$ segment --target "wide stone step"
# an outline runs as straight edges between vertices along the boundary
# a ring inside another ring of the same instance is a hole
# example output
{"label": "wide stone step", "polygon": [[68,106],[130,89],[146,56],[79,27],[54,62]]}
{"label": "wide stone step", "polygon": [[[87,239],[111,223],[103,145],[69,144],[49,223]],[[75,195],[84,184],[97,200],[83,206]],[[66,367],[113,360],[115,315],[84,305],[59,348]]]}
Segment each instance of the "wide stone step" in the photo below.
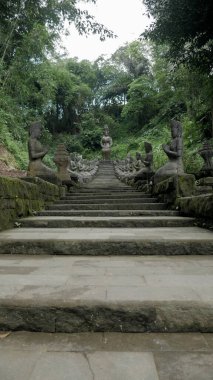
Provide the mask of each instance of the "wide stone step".
{"label": "wide stone step", "polygon": [[99,192],[114,193],[120,192],[125,193],[125,192],[136,193],[141,193],[141,192],[130,187],[123,188],[121,187],[103,187],[97,188],[91,187],[81,188],[81,187],[77,189],[76,188],[71,189],[72,193],[76,193],[74,192],[81,193],[95,193]]}
{"label": "wide stone step", "polygon": [[178,211],[170,210],[71,210],[46,210],[36,213],[41,216],[78,216],[99,216],[116,217],[123,216],[121,217],[130,216],[178,216],[179,212]]}
{"label": "wide stone step", "polygon": [[91,195],[82,194],[77,195],[73,194],[73,195],[70,194],[65,196],[60,199],[63,200],[79,200],[79,204],[81,200],[88,200],[88,204],[91,200],[97,199],[98,200],[104,200],[108,199],[113,200],[111,199],[118,200],[123,199],[121,200],[128,199],[126,200],[133,199],[142,199],[146,198],[153,199],[153,195],[149,195],[137,193],[136,194],[132,193],[126,194],[124,195],[120,193],[119,193],[115,195],[114,194],[110,194],[100,195],[102,194],[96,195],[95,194]]}
{"label": "wide stone step", "polygon": [[163,203],[135,203],[128,204],[118,203],[114,204],[108,203],[101,203],[99,204],[95,203],[93,204],[55,204],[48,206],[49,211],[50,210],[114,210],[112,209],[119,210],[127,210],[131,209],[132,210],[163,210],[167,208],[167,205]]}
{"label": "wide stone step", "polygon": [[150,194],[137,193],[129,192],[105,192],[101,191],[103,192],[92,193],[94,192],[80,192],[78,193],[74,192],[66,194],[65,195],[62,199],[100,199],[104,199],[108,198],[113,199],[140,199],[147,198],[151,199],[155,197],[154,196]]}
{"label": "wide stone step", "polygon": [[133,204],[137,203],[138,204],[150,203],[155,203],[158,201],[157,198],[135,198],[137,199],[132,198],[122,199],[124,198],[115,199],[108,197],[104,198],[98,198],[92,199],[94,198],[88,199],[70,199],[64,198],[55,202],[54,205],[65,204],[73,205],[74,204],[111,204]]}
{"label": "wide stone step", "polygon": [[[195,332],[213,332],[213,294],[211,290],[213,286],[213,271],[212,260],[208,257],[190,257],[186,259],[182,257],[133,257],[129,258],[123,257],[48,257],[6,256],[0,258],[2,278],[0,301],[0,328],[7,331],[16,330],[52,332],[84,332],[88,331],[107,332]],[[20,345],[23,349],[21,340]]]}
{"label": "wide stone step", "polygon": [[21,225],[21,227],[34,228],[63,228],[84,227],[88,227],[103,228],[107,227],[114,228],[133,228],[174,227],[193,226],[195,222],[194,218],[180,217],[67,217],[45,216],[41,217],[37,216],[38,217],[29,217],[18,221]]}
{"label": "wide stone step", "polygon": [[161,228],[95,228],[23,228],[8,230],[0,233],[0,254],[17,254],[42,255],[46,254],[53,255],[146,255],[213,255],[213,232],[195,227],[181,227],[171,228],[163,227]]}

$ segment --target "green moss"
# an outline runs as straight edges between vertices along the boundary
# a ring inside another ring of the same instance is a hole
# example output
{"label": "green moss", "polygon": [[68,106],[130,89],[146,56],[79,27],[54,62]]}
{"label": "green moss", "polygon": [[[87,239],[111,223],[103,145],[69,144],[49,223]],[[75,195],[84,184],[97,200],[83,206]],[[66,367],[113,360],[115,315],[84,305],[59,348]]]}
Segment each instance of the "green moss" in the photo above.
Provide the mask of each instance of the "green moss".
{"label": "green moss", "polygon": [[57,186],[38,178],[32,178],[29,182],[14,178],[0,177],[0,230],[12,227],[15,221],[18,217],[22,217],[32,215],[36,212],[41,210],[47,205],[53,203],[57,199],[59,199],[62,190]]}

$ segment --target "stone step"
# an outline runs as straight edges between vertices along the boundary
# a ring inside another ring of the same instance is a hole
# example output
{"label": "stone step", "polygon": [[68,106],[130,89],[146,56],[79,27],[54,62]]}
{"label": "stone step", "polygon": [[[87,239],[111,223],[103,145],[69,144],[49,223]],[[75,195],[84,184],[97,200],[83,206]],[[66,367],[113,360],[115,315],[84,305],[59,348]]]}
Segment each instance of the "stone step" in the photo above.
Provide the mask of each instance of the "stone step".
{"label": "stone step", "polygon": [[22,227],[29,228],[42,228],[40,227],[49,228],[67,228],[88,227],[103,228],[107,227],[114,228],[139,228],[168,227],[174,227],[193,226],[196,220],[192,218],[182,217],[117,217],[82,217],[50,216],[46,216],[41,217],[37,216],[38,217],[29,217],[24,219],[18,220]]}
{"label": "stone step", "polygon": [[114,199],[110,197],[107,197],[103,198],[98,198],[92,199],[94,198],[88,199],[70,199],[64,198],[55,202],[54,205],[65,204],[73,205],[74,204],[111,204],[133,204],[137,203],[138,204],[150,203],[155,203],[158,201],[157,198],[135,198],[137,199],[131,198],[124,199],[118,198],[120,199]]}
{"label": "stone step", "polygon": [[42,380],[90,380],[94,379],[127,380],[178,380],[212,380],[213,366],[213,335],[198,332],[185,334],[177,333],[122,333],[92,332],[69,334],[71,333],[53,333],[15,331],[8,333],[2,333],[0,344],[1,355],[0,360],[1,371],[4,375],[4,380]]}
{"label": "stone step", "polygon": [[116,188],[108,188],[110,187],[104,188],[95,188],[95,189],[91,187],[92,188],[77,188],[79,189],[73,188],[71,189],[70,194],[82,194],[86,193],[93,194],[100,194],[104,193],[109,194],[115,194],[119,193],[124,194],[130,194],[128,193],[135,194],[143,194],[143,193],[139,191],[132,188],[123,189],[118,187]]}
{"label": "stone step", "polygon": [[[213,332],[213,271],[212,260],[208,257],[191,256],[186,259],[180,256],[174,257],[122,257],[48,257],[10,256],[0,257],[2,280],[0,299],[0,330],[12,331],[16,330],[71,333],[92,331],[103,332],[160,332],[164,333],[173,332]],[[62,345],[64,349],[67,344],[66,339]],[[23,344],[20,340],[19,345],[23,349]],[[42,346],[42,356],[44,347]]]}
{"label": "stone step", "polygon": [[82,192],[78,191],[80,192],[70,192],[66,194],[65,198],[84,198],[89,197],[90,199],[108,197],[116,199],[116,198],[120,199],[131,198],[151,198],[154,197],[150,194],[146,194],[138,192],[132,192],[134,191],[128,192],[123,192],[119,191],[115,192],[110,191],[92,192],[90,191],[86,192]]}
{"label": "stone step", "polygon": [[88,204],[91,200],[97,199],[98,200],[103,200],[108,199],[113,200],[111,199],[118,200],[123,199],[121,200],[128,199],[126,200],[135,199],[142,199],[146,198],[153,199],[153,196],[151,195],[142,194],[138,193],[134,194],[134,193],[125,194],[125,195],[118,193],[120,194],[113,195],[115,194],[107,194],[103,195],[101,194],[97,195],[93,194],[94,195],[80,194],[79,195],[73,194],[69,194],[61,198],[61,200],[79,200],[79,202],[82,200],[88,200]]}
{"label": "stone step", "polygon": [[167,205],[163,203],[135,203],[128,204],[118,203],[114,204],[108,203],[101,203],[99,204],[95,203],[93,204],[57,204],[49,205],[46,209],[53,210],[111,210],[115,209],[116,210],[163,210],[167,208]]}
{"label": "stone step", "polygon": [[96,216],[103,217],[101,216],[111,217],[115,217],[144,216],[178,216],[179,212],[178,211],[170,210],[71,210],[73,211],[69,210],[65,209],[67,210],[45,210],[37,213],[37,215],[42,216]]}
{"label": "stone step", "polygon": [[213,233],[207,230],[201,229],[197,227],[165,227],[157,228],[149,228],[48,228],[21,228],[5,231],[0,233],[0,254],[58,255],[91,255],[95,256],[106,255],[190,255],[213,255]]}
{"label": "stone step", "polygon": [[132,187],[117,187],[119,186],[113,187],[108,186],[104,187],[92,187],[86,186],[88,187],[82,187],[75,189],[73,189],[73,192],[89,193],[93,193],[105,191],[107,193],[126,193],[124,192],[133,193],[140,193],[141,195],[141,191],[133,189]]}

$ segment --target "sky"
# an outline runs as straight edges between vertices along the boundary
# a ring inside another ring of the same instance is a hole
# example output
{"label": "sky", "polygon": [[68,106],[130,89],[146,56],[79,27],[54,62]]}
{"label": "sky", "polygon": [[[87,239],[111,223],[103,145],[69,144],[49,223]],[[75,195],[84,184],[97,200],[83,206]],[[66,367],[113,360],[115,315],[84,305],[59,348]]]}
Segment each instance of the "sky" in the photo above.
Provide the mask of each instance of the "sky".
{"label": "sky", "polygon": [[138,38],[141,33],[145,30],[145,27],[149,25],[150,21],[144,14],[145,12],[145,8],[141,0],[97,0],[97,4],[83,4],[82,8],[87,9],[92,16],[93,14],[98,22],[105,25],[108,29],[112,30],[118,37],[115,39],[108,39],[104,42],[100,41],[98,35],[92,35],[87,37],[83,36],[80,36],[73,26],[70,27],[70,36],[63,37],[62,42],[67,51],[69,57],[77,57],[81,60],[86,59],[93,61],[103,54],[107,57],[113,53],[121,46]]}

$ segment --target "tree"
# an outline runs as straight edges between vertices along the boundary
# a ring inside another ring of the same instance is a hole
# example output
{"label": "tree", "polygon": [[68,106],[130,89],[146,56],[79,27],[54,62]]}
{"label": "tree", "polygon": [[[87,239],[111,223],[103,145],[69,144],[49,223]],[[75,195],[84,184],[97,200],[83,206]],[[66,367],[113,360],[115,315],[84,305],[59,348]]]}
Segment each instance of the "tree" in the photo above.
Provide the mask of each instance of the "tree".
{"label": "tree", "polygon": [[182,63],[186,63],[194,67],[201,69],[205,72],[210,73],[213,68],[213,30],[212,26],[213,14],[213,4],[212,0],[143,0],[147,8],[148,15],[153,17],[154,21],[144,35],[159,44],[165,43],[169,45],[168,56],[177,64]]}
{"label": "tree", "polygon": [[[37,25],[46,29],[49,36],[49,45],[45,45],[48,50],[52,47],[54,42],[59,38],[59,33],[64,27],[64,23],[66,19],[69,23],[74,23],[80,34],[86,34],[91,33],[100,35],[100,39],[103,40],[107,37],[113,37],[113,33],[101,24],[96,22],[93,16],[89,15],[86,10],[81,10],[78,6],[79,0],[21,0],[7,1],[1,0],[0,5],[0,55],[2,62],[9,64],[11,59],[13,59],[16,49],[22,45],[23,38]],[[86,2],[96,2],[96,0],[86,0]],[[36,45],[36,40],[34,42]]]}
{"label": "tree", "polygon": [[159,107],[157,103],[157,91],[155,87],[154,81],[150,81],[150,77],[144,75],[133,81],[130,86],[128,92],[128,102],[123,109],[122,115],[125,120],[129,125],[132,131],[136,132],[141,130],[159,111]]}
{"label": "tree", "polygon": [[121,70],[127,72],[133,79],[143,74],[148,74],[150,69],[150,65],[148,57],[148,49],[144,42],[140,41],[134,41],[130,43],[126,43],[123,47],[122,45],[112,56],[111,59],[114,64]]}

